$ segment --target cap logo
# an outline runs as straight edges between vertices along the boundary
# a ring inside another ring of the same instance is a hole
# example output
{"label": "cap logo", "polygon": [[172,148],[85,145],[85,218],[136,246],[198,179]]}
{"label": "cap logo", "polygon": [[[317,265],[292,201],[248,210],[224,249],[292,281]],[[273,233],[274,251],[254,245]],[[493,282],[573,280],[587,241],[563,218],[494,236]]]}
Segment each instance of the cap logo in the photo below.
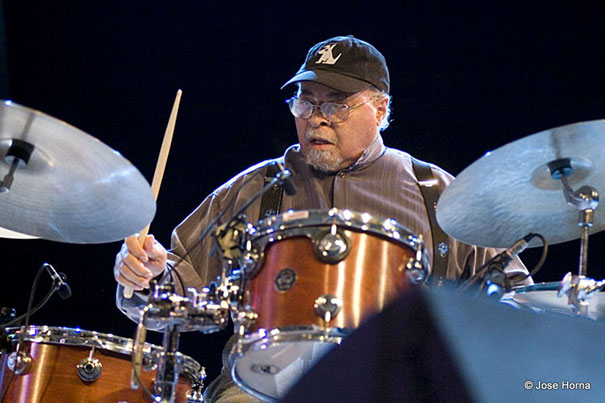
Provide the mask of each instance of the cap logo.
{"label": "cap logo", "polygon": [[319,64],[323,64],[334,65],[338,60],[341,57],[342,53],[341,53],[336,57],[334,57],[332,50],[338,44],[333,44],[331,45],[327,45],[322,48],[317,52],[322,56],[314,63]]}

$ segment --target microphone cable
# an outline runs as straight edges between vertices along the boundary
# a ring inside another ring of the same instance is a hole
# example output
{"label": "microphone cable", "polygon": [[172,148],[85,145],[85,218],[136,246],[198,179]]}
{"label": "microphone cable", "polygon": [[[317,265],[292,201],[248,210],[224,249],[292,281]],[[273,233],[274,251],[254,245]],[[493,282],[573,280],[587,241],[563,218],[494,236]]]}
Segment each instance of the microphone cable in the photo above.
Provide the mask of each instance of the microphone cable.
{"label": "microphone cable", "polygon": [[41,275],[46,269],[46,262],[38,270],[33,282],[26,313],[6,323],[1,325],[5,329],[10,326],[19,322],[24,318],[24,323],[21,327],[16,349],[16,357],[15,366],[11,372],[10,376],[0,398],[0,403],[3,403],[5,399],[11,384],[14,378],[17,364],[19,363],[19,357],[21,353],[21,349],[25,340],[25,333],[29,325],[30,317],[45,305],[50,299],[57,289],[54,279],[48,294],[33,308],[33,303],[35,295],[40,279]]}

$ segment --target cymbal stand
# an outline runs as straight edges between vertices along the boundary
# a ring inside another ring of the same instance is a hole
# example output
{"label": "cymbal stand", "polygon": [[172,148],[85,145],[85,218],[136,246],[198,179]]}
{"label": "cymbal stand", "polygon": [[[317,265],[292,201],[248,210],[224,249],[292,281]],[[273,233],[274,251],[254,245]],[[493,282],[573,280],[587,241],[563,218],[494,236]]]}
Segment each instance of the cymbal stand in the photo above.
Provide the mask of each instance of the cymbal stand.
{"label": "cymbal stand", "polygon": [[573,305],[575,313],[582,316],[587,316],[588,310],[589,300],[594,292],[598,291],[605,286],[605,282],[597,282],[593,279],[586,277],[587,272],[588,250],[589,228],[593,226],[593,221],[594,211],[597,207],[599,202],[599,194],[597,190],[590,186],[583,186],[575,191],[569,186],[567,179],[573,172],[571,165],[570,159],[564,158],[548,163],[551,170],[551,177],[555,180],[560,180],[563,185],[564,196],[567,203],[576,207],[579,211],[578,224],[581,228],[581,238],[579,262],[577,275],[567,274],[561,282],[559,288],[558,296],[560,297],[566,293],[568,297],[568,304]]}

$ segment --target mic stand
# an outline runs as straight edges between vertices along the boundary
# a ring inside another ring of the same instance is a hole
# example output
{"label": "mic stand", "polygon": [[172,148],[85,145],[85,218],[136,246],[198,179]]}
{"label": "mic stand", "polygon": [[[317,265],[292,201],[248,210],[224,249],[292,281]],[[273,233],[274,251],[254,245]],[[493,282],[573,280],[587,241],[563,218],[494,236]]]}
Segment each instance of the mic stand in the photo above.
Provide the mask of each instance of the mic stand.
{"label": "mic stand", "polygon": [[230,218],[224,226],[224,227],[217,236],[223,236],[230,227],[232,221],[236,220],[251,204],[261,196],[271,189],[275,185],[283,185],[286,181],[292,177],[292,172],[288,169],[284,169],[279,171],[273,179],[265,184],[265,186],[246,201]]}
{"label": "mic stand", "polygon": [[[229,200],[221,212],[219,212],[207,226],[198,238],[194,248],[199,247],[208,234],[214,229],[218,221],[222,218],[226,211],[234,202],[239,191],[263,170],[258,170],[242,183],[235,193]],[[237,213],[232,216],[228,222],[230,222],[253,203],[252,202],[265,193],[273,186],[276,184],[283,184],[293,176],[292,172],[288,169],[282,169],[276,176],[276,177],[265,185],[261,190],[251,197],[249,201],[240,208]],[[175,262],[174,266],[175,268],[184,260],[188,257],[190,252],[188,252],[183,256],[182,256]],[[217,236],[223,236],[225,230],[223,230],[228,227],[225,223],[224,227]]]}

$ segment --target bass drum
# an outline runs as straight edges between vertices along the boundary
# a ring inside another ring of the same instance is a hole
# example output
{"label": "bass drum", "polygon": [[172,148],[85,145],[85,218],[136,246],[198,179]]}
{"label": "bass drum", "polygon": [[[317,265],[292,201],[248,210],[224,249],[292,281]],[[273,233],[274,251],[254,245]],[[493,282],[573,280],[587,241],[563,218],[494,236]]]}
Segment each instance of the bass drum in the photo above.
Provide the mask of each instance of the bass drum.
{"label": "bass drum", "polygon": [[415,283],[421,282],[430,274],[422,240],[392,219],[381,219],[365,213],[333,209],[328,211],[318,210],[295,211],[263,220],[250,232],[253,263],[233,281],[244,289],[235,322],[237,330],[239,323],[241,336],[231,349],[229,356],[229,364],[233,381],[249,393],[265,400],[277,400],[285,395],[290,387],[324,354],[369,316],[380,311],[389,303]]}
{"label": "bass drum", "polygon": [[[3,354],[1,379],[3,392],[9,382],[10,383],[4,402],[32,403],[99,402],[107,403],[126,402],[133,403],[153,401],[140,387],[136,390],[131,389],[130,384],[132,368],[131,359],[133,348],[133,340],[122,337],[74,328],[39,326],[30,326],[26,331],[20,351],[25,352],[30,359],[26,361],[26,365],[15,367],[15,352]],[[177,386],[176,402],[187,402],[191,391],[201,386],[201,382],[205,376],[204,369],[193,359],[179,353],[180,369],[179,382]],[[144,347],[143,367],[141,373],[141,381],[149,390],[153,390],[153,382],[157,363],[162,351],[160,347],[146,343]],[[7,333],[14,351],[19,339],[20,328],[8,328]]]}

